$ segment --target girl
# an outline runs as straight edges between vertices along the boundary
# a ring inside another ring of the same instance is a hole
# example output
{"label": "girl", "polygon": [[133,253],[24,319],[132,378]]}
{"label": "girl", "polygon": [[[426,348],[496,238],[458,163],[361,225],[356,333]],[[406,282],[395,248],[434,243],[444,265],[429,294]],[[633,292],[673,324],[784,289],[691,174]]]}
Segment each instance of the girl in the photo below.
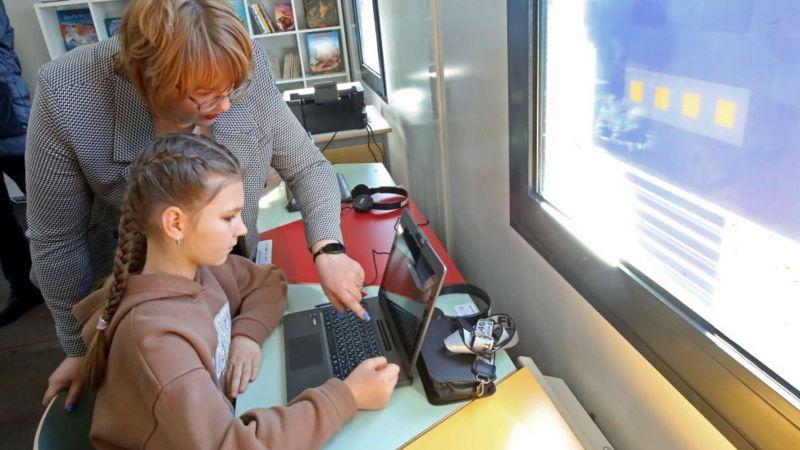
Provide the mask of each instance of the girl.
{"label": "girl", "polygon": [[229,255],[238,238],[248,232],[242,221],[243,191],[241,170],[236,159],[225,148],[199,135],[169,135],[155,139],[133,164],[119,224],[119,240],[114,259],[113,273],[102,287],[74,307],[75,316],[85,324],[82,335],[88,345],[86,368],[88,383],[97,390],[91,436],[96,448],[320,448],[359,409],[380,409],[386,404],[397,379],[398,367],[378,357],[364,362],[345,380],[332,379],[317,388],[307,390],[284,407],[252,410],[237,418],[227,397],[236,398],[258,374],[261,343],[282,318],[287,287],[281,271],[274,266],[259,266],[242,257]]}

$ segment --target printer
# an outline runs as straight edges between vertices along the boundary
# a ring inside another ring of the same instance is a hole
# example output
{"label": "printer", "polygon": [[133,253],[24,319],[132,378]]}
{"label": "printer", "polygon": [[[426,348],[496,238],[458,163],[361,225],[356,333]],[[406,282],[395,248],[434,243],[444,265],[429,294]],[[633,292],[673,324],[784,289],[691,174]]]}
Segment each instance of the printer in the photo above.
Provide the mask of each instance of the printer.
{"label": "printer", "polygon": [[364,90],[360,83],[343,83],[337,84],[334,80],[315,84],[313,88],[309,88],[285,92],[284,97],[289,107],[298,120],[309,133],[316,134],[353,129],[364,129],[367,125],[367,118],[365,108]]}

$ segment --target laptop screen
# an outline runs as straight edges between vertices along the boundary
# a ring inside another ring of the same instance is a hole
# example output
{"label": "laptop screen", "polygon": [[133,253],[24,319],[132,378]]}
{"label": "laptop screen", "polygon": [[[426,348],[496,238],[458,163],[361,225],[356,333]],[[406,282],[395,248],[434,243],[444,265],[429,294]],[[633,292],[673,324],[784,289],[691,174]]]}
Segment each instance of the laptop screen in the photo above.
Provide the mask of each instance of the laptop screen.
{"label": "laptop screen", "polygon": [[426,241],[420,242],[419,236],[424,236],[408,214],[404,214],[403,219],[397,227],[398,231],[385,269],[381,287],[382,294],[387,303],[391,317],[410,362],[413,364],[421,338],[421,329],[441,287],[445,270],[443,265]]}

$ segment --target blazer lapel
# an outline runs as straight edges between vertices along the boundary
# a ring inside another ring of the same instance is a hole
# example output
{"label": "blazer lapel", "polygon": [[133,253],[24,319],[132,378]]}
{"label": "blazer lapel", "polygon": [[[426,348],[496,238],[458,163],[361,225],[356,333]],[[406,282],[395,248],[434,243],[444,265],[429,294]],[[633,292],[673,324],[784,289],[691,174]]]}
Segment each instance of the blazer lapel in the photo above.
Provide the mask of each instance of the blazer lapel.
{"label": "blazer lapel", "polygon": [[152,139],[155,135],[152,116],[149,109],[141,99],[133,86],[124,76],[117,74],[114,78],[114,118],[115,122],[114,149],[114,162],[132,162]]}

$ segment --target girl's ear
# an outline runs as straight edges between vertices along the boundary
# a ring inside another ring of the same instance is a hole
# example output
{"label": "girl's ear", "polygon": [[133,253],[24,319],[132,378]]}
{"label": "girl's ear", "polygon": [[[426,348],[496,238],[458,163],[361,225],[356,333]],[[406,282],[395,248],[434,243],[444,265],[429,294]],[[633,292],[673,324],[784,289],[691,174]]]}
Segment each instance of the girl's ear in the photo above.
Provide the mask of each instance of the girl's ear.
{"label": "girl's ear", "polygon": [[169,206],[162,212],[161,216],[160,227],[168,240],[179,242],[183,240],[188,218],[187,214],[178,207],[176,206]]}

